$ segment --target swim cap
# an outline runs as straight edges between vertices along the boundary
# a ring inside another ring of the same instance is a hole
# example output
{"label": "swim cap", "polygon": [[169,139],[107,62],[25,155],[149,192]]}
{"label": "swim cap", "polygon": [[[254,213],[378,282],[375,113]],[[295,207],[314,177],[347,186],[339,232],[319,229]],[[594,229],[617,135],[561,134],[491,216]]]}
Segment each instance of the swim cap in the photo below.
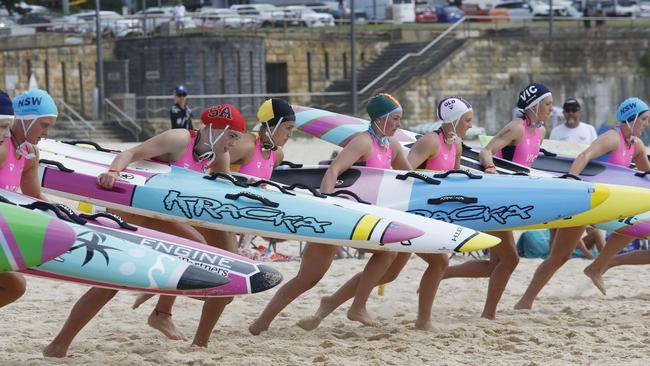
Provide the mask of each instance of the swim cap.
{"label": "swim cap", "polygon": [[265,100],[259,108],[257,114],[258,121],[263,124],[266,124],[270,126],[274,126],[281,121],[295,121],[295,113],[291,106],[285,100],[277,98],[271,98],[266,100]]}
{"label": "swim cap", "polygon": [[551,95],[550,91],[547,87],[540,83],[532,83],[525,88],[520,92],[517,104],[517,108],[525,111],[535,106],[547,96]]}
{"label": "swim cap", "polygon": [[402,111],[402,108],[400,104],[394,97],[389,94],[385,93],[380,93],[371,98],[367,105],[366,110],[371,120],[399,111]]}
{"label": "swim cap", "polygon": [[221,130],[225,129],[227,125],[232,130],[242,132],[246,132],[246,122],[240,111],[234,106],[230,104],[222,104],[218,106],[211,106],[203,110],[201,114],[201,120],[204,124],[209,126],[214,129]]}
{"label": "swim cap", "polygon": [[179,85],[175,87],[174,92],[177,95],[182,95],[186,96],[187,95],[187,91],[184,85]]}
{"label": "swim cap", "polygon": [[623,101],[619,106],[617,110],[616,117],[616,121],[625,123],[634,121],[640,115],[645,112],[649,110],[648,106],[645,102],[640,99],[636,97],[632,97]]}
{"label": "swim cap", "polygon": [[32,89],[32,90],[25,92],[14,99],[13,106],[16,116],[24,120],[34,119],[38,117],[57,117],[58,113],[57,107],[54,101],[46,91],[39,89]]}
{"label": "swim cap", "polygon": [[472,110],[471,104],[459,96],[453,96],[442,99],[438,104],[437,109],[437,117],[445,123],[454,123],[458,121],[465,113]]}
{"label": "swim cap", "polygon": [[3,91],[0,91],[0,119],[13,119],[14,117],[14,111],[11,100],[7,93]]}

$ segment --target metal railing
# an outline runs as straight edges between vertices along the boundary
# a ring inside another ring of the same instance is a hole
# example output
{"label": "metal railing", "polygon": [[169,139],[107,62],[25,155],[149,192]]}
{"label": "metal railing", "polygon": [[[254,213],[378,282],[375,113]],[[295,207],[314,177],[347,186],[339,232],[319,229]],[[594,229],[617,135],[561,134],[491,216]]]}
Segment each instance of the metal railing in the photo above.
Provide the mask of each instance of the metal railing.
{"label": "metal railing", "polygon": [[73,108],[62,99],[58,98],[57,102],[63,106],[64,113],[61,115],[67,117],[68,121],[76,128],[78,127],[77,122],[81,122],[86,128],[83,132],[90,138],[90,132],[96,130],[94,126],[91,124]]}
{"label": "metal railing", "polygon": [[137,124],[135,120],[129,116],[109,99],[105,97],[104,101],[106,105],[107,109],[107,115],[112,115],[117,123],[124,129],[130,132],[134,137],[137,141],[142,130],[141,126]]}

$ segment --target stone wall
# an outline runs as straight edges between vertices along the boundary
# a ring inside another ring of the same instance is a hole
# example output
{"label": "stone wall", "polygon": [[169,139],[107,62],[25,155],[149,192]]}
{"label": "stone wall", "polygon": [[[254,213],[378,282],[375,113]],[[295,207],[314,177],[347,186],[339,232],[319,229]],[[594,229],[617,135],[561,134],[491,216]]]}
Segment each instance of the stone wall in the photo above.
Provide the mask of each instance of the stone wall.
{"label": "stone wall", "polygon": [[[324,39],[315,40],[311,39],[285,39],[269,37],[266,41],[266,63],[286,63],[288,72],[288,92],[293,93],[322,92],[333,82],[337,80],[350,77],[350,43],[348,38]],[[359,39],[356,46],[357,62],[357,67],[361,68],[389,43],[382,37],[368,37]],[[292,97],[291,102],[299,104],[308,102],[309,98],[305,97]],[[309,80],[309,69],[311,69],[311,91]]]}
{"label": "stone wall", "polygon": [[[96,47],[90,40],[77,37],[68,37],[58,34],[39,33],[35,36],[13,37],[3,39],[0,48],[0,89],[7,90],[11,96],[15,96],[28,89],[30,75],[34,75],[40,88],[47,89],[54,98],[63,100],[84,115],[88,116],[92,115],[92,94],[95,84]],[[112,42],[106,42],[104,46],[104,52],[109,59],[113,52]]]}
{"label": "stone wall", "polygon": [[535,40],[523,38],[481,38],[469,40],[462,49],[455,52],[441,65],[403,88],[396,94],[405,106],[405,120],[408,125],[435,120],[436,103],[443,97],[451,95],[461,95],[473,104],[475,115],[475,125],[485,127],[489,133],[494,133],[512,117],[512,110],[516,103],[517,94],[524,86],[533,81],[544,83],[553,91],[554,106],[560,106],[567,97],[577,97],[583,104],[582,120],[597,125],[608,120],[613,121],[616,105],[627,97],[635,95],[646,99],[650,98],[650,83],[639,63],[641,56],[650,44],[647,38],[617,39],[573,39]]}

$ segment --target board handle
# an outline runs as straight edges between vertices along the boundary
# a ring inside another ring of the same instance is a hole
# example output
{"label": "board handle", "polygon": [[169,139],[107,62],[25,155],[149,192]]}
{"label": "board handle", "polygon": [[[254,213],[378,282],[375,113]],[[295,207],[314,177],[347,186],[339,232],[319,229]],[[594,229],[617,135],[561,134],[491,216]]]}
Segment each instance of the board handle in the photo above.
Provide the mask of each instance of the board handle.
{"label": "board handle", "polygon": [[470,197],[459,195],[446,195],[448,196],[443,196],[436,198],[431,198],[427,200],[427,204],[433,204],[437,205],[449,202],[457,202],[467,204],[477,203],[478,199],[475,197]]}
{"label": "board handle", "polygon": [[395,179],[401,180],[405,180],[410,177],[411,178],[418,179],[423,181],[428,184],[437,185],[441,183],[440,181],[424,175],[420,173],[412,171],[409,171],[408,173],[402,174],[396,176]]}
{"label": "board handle", "polygon": [[645,178],[649,173],[650,175],[650,171],[646,171],[642,172],[636,172],[634,175],[638,177]]}
{"label": "board handle", "polygon": [[78,224],[85,225],[86,221],[74,212],[71,208],[66,205],[58,203],[57,203],[53,205],[55,206],[61,211],[67,215],[70,219],[71,220]]}
{"label": "board handle", "polygon": [[289,192],[286,188],[275,182],[263,179],[262,180],[258,180],[252,183],[249,183],[249,186],[254,187],[258,187],[262,185],[269,185],[275,187],[279,189],[281,193],[289,195],[295,196],[295,193]]}
{"label": "board handle", "polygon": [[87,220],[95,220],[100,217],[106,218],[111,220],[115,222],[121,228],[132,231],[137,231],[137,227],[130,224],[125,220],[121,217],[115,214],[108,212],[101,212],[93,214],[84,214],[84,213],[77,215],[80,217]]}
{"label": "board handle", "polygon": [[481,179],[484,177],[481,175],[474,174],[468,171],[460,169],[452,169],[454,170],[449,170],[443,173],[439,173],[434,175],[435,178],[447,178],[449,175],[454,174],[459,174],[467,176],[470,179]]}
{"label": "board handle", "polygon": [[67,173],[71,173],[75,172],[74,170],[66,167],[61,163],[57,161],[46,159],[40,159],[38,163],[46,165],[51,165],[56,167],[61,171]]}
{"label": "board handle", "polygon": [[16,205],[16,204],[5,197],[1,195],[0,196],[0,203],[3,203],[12,205]]}
{"label": "board handle", "polygon": [[582,179],[578,176],[577,176],[573,174],[567,173],[557,177],[560,178],[564,179],[569,178],[571,178],[575,180],[581,181]]}
{"label": "board handle", "polygon": [[260,195],[255,194],[248,192],[239,192],[241,193],[233,194],[226,194],[225,197],[227,199],[236,200],[240,198],[241,197],[245,197],[260,202],[265,205],[271,207],[277,208],[279,205],[278,203],[270,200]]}
{"label": "board handle", "polygon": [[508,175],[517,176],[531,176],[528,173],[524,172],[515,172]]}
{"label": "board handle", "polygon": [[282,160],[278,166],[287,166],[293,169],[302,168],[303,166],[303,164],[294,163],[290,161]]}
{"label": "board handle", "polygon": [[71,217],[69,217],[65,214],[56,206],[50,203],[42,201],[35,201],[28,204],[23,204],[19,206],[32,210],[37,209],[43,211],[52,211],[56,216],[58,218],[65,221],[71,222],[75,222],[81,224],[85,224],[85,220],[79,220],[82,222],[78,222]]}
{"label": "board handle", "polygon": [[95,150],[102,152],[106,152],[110,153],[121,152],[117,150],[115,150],[107,149],[101,146],[97,143],[93,141],[87,140],[69,140],[67,141],[62,141],[63,143],[76,146],[77,145],[88,145],[92,146]]}
{"label": "board handle", "polygon": [[557,157],[557,154],[549,151],[543,148],[540,148],[539,152],[543,153],[544,156],[549,157]]}
{"label": "board handle", "polygon": [[204,179],[211,180],[216,180],[217,178],[221,178],[230,182],[239,187],[248,187],[248,183],[242,182],[238,180],[230,174],[222,173],[218,172],[220,173],[212,173],[209,175],[203,176]]}
{"label": "board handle", "polygon": [[370,205],[371,203],[362,199],[355,193],[351,191],[347,190],[337,190],[337,191],[330,193],[323,193],[323,195],[335,197],[342,196],[348,196],[354,199],[360,203],[366,204]]}
{"label": "board handle", "polygon": [[285,186],[285,189],[290,190],[294,190],[297,188],[302,189],[306,189],[316,197],[323,198],[327,197],[323,194],[322,194],[312,187],[306,185],[302,183],[295,183],[289,186]]}

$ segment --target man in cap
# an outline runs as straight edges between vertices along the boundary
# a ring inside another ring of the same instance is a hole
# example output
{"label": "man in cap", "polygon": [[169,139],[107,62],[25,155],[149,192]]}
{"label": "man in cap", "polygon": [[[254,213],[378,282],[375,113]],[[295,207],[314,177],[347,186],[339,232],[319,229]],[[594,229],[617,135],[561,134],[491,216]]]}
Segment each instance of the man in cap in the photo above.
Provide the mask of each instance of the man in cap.
{"label": "man in cap", "polygon": [[597,138],[597,134],[594,127],[586,123],[580,121],[581,104],[574,98],[567,98],[563,105],[563,115],[565,120],[565,124],[559,125],[552,129],[549,139],[583,144],[588,145],[592,143]]}
{"label": "man in cap", "polygon": [[191,119],[192,114],[191,109],[187,106],[186,101],[187,93],[186,88],[182,85],[177,85],[174,90],[175,100],[175,104],[171,107],[170,111],[171,129],[181,128],[189,130],[193,130],[193,127]]}

